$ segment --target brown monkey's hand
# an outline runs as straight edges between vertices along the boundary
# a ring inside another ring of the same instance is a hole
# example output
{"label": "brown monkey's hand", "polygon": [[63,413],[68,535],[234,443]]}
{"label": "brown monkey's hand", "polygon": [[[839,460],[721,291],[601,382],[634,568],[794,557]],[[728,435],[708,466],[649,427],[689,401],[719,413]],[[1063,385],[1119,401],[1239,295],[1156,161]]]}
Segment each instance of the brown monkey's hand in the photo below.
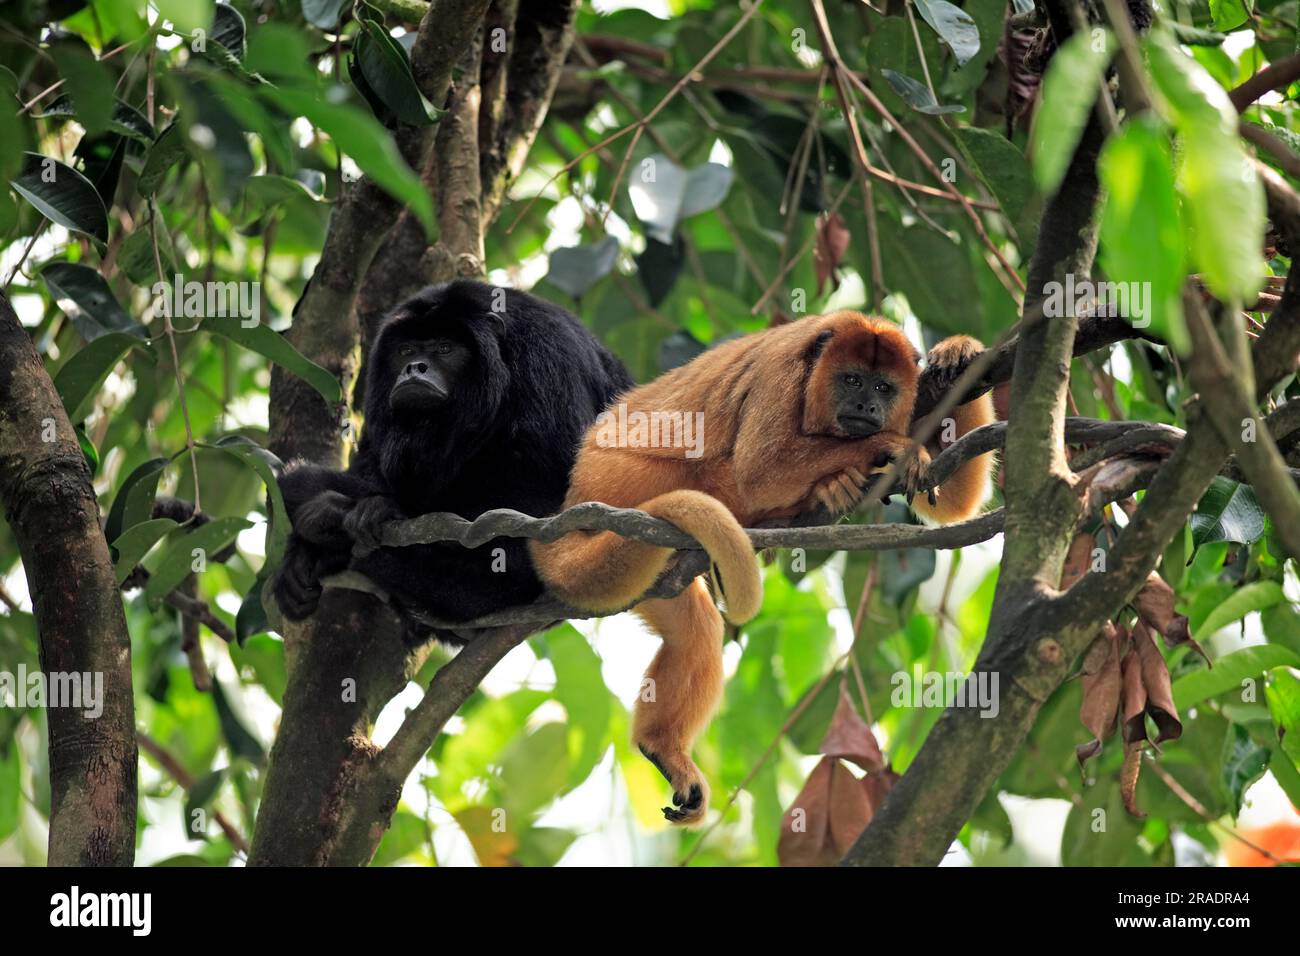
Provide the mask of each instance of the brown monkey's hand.
{"label": "brown monkey's hand", "polygon": [[862,500],[867,480],[866,476],[856,468],[850,467],[814,486],[813,495],[833,516],[852,512]]}
{"label": "brown monkey's hand", "polygon": [[[904,470],[902,477],[907,503],[911,505],[927,474],[931,463],[931,457],[926,447],[920,446],[911,458]],[[931,507],[937,506],[938,500],[938,489],[933,487],[926,491],[927,499]]]}
{"label": "brown monkey's hand", "polygon": [[932,382],[937,391],[944,392],[952,387],[974,358],[984,351],[984,347],[976,338],[963,335],[955,335],[944,339],[933,347],[926,357],[926,375]]}

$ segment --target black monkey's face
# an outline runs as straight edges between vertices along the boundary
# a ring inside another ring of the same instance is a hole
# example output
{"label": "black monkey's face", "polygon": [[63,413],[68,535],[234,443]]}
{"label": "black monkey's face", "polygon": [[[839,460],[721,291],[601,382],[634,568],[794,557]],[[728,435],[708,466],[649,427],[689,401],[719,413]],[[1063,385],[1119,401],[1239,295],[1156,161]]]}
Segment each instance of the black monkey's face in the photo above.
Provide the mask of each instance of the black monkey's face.
{"label": "black monkey's face", "polygon": [[436,410],[454,396],[458,382],[472,360],[472,349],[463,342],[447,337],[435,337],[426,339],[407,338],[399,340],[390,353],[388,373],[393,385],[389,395],[389,407],[396,414],[405,415],[427,414]]}
{"label": "black monkey's face", "polygon": [[841,432],[849,437],[862,438],[871,436],[882,430],[890,419],[900,389],[893,379],[882,371],[848,367],[840,370],[833,380],[833,400],[836,424]]}

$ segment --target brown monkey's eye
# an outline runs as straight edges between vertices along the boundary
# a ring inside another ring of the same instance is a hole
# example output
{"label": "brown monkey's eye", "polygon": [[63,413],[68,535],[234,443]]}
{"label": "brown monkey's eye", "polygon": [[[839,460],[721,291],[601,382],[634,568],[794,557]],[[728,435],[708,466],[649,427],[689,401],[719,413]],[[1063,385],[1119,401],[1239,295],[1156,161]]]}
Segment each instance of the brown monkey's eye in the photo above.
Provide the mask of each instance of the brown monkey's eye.
{"label": "brown monkey's eye", "polygon": [[844,377],[845,384],[852,388],[860,388],[862,385],[862,380],[858,375],[852,374],[846,374]]}
{"label": "brown monkey's eye", "polygon": [[882,394],[888,394],[893,391],[892,387],[887,382],[881,382],[876,385],[876,391]]}

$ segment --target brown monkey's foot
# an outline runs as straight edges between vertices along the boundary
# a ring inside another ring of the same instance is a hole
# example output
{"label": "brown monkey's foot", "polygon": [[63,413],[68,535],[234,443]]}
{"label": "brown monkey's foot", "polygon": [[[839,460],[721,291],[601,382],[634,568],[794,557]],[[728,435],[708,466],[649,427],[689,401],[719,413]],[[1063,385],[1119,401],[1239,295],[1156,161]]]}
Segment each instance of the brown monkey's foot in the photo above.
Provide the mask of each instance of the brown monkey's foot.
{"label": "brown monkey's foot", "polygon": [[926,358],[926,372],[940,392],[952,387],[960,375],[964,373],[970,362],[984,350],[983,344],[973,337],[962,335],[953,335],[938,343],[931,349]]}
{"label": "brown monkey's foot", "polygon": [[850,467],[814,486],[813,496],[834,515],[852,512],[862,500],[867,479],[857,468]]}
{"label": "brown monkey's foot", "polygon": [[671,754],[666,751],[662,754],[651,750],[647,744],[638,743],[638,747],[642,753],[660,772],[673,788],[672,807],[663,807],[664,817],[671,823],[684,826],[692,826],[701,823],[709,806],[709,788],[702,774],[687,754],[683,752]]}

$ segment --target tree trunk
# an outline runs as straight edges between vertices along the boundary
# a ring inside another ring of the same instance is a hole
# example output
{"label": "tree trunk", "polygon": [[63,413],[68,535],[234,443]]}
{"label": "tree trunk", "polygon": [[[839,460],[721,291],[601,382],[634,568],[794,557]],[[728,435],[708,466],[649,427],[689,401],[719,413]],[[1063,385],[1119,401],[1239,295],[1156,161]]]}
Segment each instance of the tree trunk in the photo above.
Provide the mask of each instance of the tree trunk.
{"label": "tree trunk", "polygon": [[130,866],[134,859],[137,806],[137,748],[134,723],[130,639],[87,462],[62,403],[26,330],[22,327],[7,298],[0,294],[0,497],[19,546],[34,609],[42,671],[47,675],[79,675],[86,705],[85,688],[102,689],[102,695],[90,703],[103,706],[96,718],[67,701],[47,701],[51,794],[48,863],[53,866]]}

